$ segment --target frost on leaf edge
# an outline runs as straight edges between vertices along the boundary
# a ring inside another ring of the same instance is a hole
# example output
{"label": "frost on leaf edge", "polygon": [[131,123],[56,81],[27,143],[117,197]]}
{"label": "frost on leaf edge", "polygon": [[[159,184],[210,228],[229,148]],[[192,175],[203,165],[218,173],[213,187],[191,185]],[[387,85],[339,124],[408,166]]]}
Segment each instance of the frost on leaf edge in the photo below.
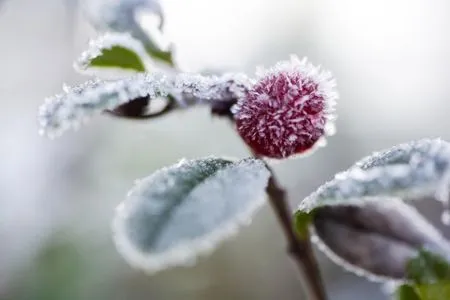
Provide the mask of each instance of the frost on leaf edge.
{"label": "frost on leaf edge", "polygon": [[[309,219],[308,224],[301,223],[300,226],[306,226],[306,228],[297,228],[297,230],[309,230],[311,233],[311,240],[329,259],[346,270],[374,282],[393,282],[396,284],[401,284],[405,282],[404,280],[396,280],[380,275],[376,275],[349,263],[339,256],[323,242],[316,232],[313,223],[314,215],[314,211],[322,207],[329,206],[349,205],[362,206],[368,201],[380,202],[378,201],[404,202],[404,200],[422,200],[428,196],[438,196],[446,191],[441,191],[443,185],[447,187],[450,183],[450,143],[439,138],[435,139],[422,139],[400,144],[387,149],[376,152],[361,159],[347,170],[336,174],[334,178],[322,185],[299,204],[294,214],[300,217]],[[400,151],[406,149],[411,149],[429,144],[431,146],[429,150],[432,158],[448,160],[447,169],[437,178],[436,182],[431,183],[421,186],[399,191],[395,191],[391,194],[383,194],[370,196],[349,198],[336,198],[331,201],[316,201],[323,191],[332,186],[342,178],[355,177],[359,177],[386,167],[402,168],[405,170],[412,167],[405,164],[393,164],[377,165],[377,163],[389,158],[389,155],[396,151]],[[430,223],[421,225],[426,227],[425,231],[432,233],[434,238],[443,242],[447,242],[446,238]],[[414,207],[409,206],[409,213],[421,215]]]}
{"label": "frost on leaf edge", "polygon": [[81,74],[92,75],[98,75],[98,73],[105,69],[119,69],[128,72],[137,72],[136,70],[124,69],[119,66],[114,67],[112,66],[104,67],[92,66],[90,65],[91,61],[103,55],[103,50],[111,50],[113,47],[118,46],[130,50],[135,53],[140,60],[146,70],[150,69],[155,66],[151,58],[147,53],[142,43],[138,40],[132,37],[130,33],[108,32],[103,35],[89,41],[88,49],[81,53],[78,59],[73,64],[74,69]]}
{"label": "frost on leaf edge", "polygon": [[[144,253],[131,244],[129,240],[126,236],[123,228],[124,220],[123,214],[126,214],[125,202],[133,193],[133,187],[129,192],[126,199],[116,208],[116,213],[112,223],[113,239],[117,250],[128,263],[132,267],[142,270],[148,274],[153,274],[177,266],[184,266],[186,267],[194,265],[198,257],[206,256],[212,253],[220,243],[236,235],[241,227],[248,225],[249,218],[261,208],[265,202],[265,189],[267,185],[270,174],[263,162],[256,159],[246,159],[238,161],[234,159],[230,159],[233,163],[216,172],[211,178],[213,178],[243,163],[256,162],[263,168],[264,176],[267,177],[267,182],[259,195],[255,196],[254,200],[250,202],[247,208],[243,210],[232,220],[214,230],[206,236],[194,239],[188,242],[180,243],[164,253],[150,254]],[[190,162],[183,159],[177,164],[161,169],[175,168],[181,164]],[[154,173],[141,180],[144,180],[156,173]],[[216,158],[212,156],[205,158]]]}
{"label": "frost on leaf edge", "polygon": [[[344,171],[337,173],[334,178],[323,184],[312,193],[301,201],[295,212],[309,213],[313,210],[322,206],[335,205],[363,205],[365,201],[377,201],[384,199],[398,198],[409,201],[422,199],[427,196],[434,196],[436,192],[441,193],[439,188],[446,184],[450,184],[450,143],[446,142],[439,138],[434,139],[422,139],[400,144],[374,153],[359,160],[348,169]],[[388,168],[397,173],[403,172],[412,169],[408,164],[392,164],[378,165],[367,169],[363,169],[364,165],[382,159],[391,152],[405,147],[411,149],[415,146],[427,145],[426,144],[432,145],[441,148],[432,149],[435,158],[448,160],[448,165],[446,171],[442,172],[442,176],[438,178],[435,182],[412,188],[405,190],[397,190],[392,192],[392,194],[382,194],[364,197],[346,198],[336,198],[331,201],[321,201],[317,203],[317,198],[328,188],[334,185],[340,180],[354,177],[357,181],[358,178],[366,176],[371,177],[376,175],[382,170]]]}

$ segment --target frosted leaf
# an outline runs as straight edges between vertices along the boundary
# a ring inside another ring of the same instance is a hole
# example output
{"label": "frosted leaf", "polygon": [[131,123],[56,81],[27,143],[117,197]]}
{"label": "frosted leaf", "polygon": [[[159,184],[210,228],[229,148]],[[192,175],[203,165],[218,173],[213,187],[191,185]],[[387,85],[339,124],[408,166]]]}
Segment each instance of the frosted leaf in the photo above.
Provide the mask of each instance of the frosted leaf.
{"label": "frosted leaf", "polygon": [[434,227],[429,224],[425,219],[406,204],[398,200],[413,200],[436,199],[444,203],[443,218],[447,220],[450,152],[450,144],[439,139],[424,139],[400,145],[378,152],[359,161],[347,171],[337,174],[334,179],[324,184],[301,202],[296,212],[297,226],[299,231],[304,229],[307,224],[312,224],[311,228],[317,235],[314,240],[319,243],[319,247],[327,253],[333,260],[360,275],[370,274],[369,278],[378,279],[391,278],[400,279],[405,277],[405,263],[422,248],[426,248],[449,259],[450,246]]}
{"label": "frosted leaf", "polygon": [[[439,139],[430,140],[424,139],[405,144],[398,145],[387,150],[375,153],[371,156],[365,158],[358,162],[347,171],[337,174],[334,179],[324,184],[300,203],[298,210],[308,212],[317,207],[325,205],[334,205],[356,203],[375,197],[388,200],[393,197],[413,199],[421,199],[426,196],[435,196],[436,192],[440,192],[448,187],[449,182],[450,144]],[[438,199],[443,201],[447,199]]]}
{"label": "frosted leaf", "polygon": [[88,50],[82,53],[74,65],[75,69],[83,73],[91,73],[99,68],[114,68],[125,69],[143,73],[146,69],[146,65],[150,65],[150,58],[147,54],[145,49],[141,42],[135,39],[129,33],[108,33],[98,38],[90,41]]}
{"label": "frosted leaf", "polygon": [[167,79],[164,75],[156,73],[152,74],[141,73],[126,79],[107,81],[93,80],[72,88],[66,87],[64,93],[55,96],[47,99],[43,105],[39,108],[38,119],[41,133],[53,137],[57,136],[69,128],[76,128],[91,117],[104,111],[113,109],[136,98],[148,96],[152,98],[159,96],[167,96],[168,86]]}
{"label": "frosted leaf", "polygon": [[164,16],[162,7],[159,0],[117,0],[113,1],[105,0],[84,0],[82,3],[82,8],[92,25],[99,30],[102,31],[129,32],[134,37],[146,44],[153,45],[145,30],[138,21],[137,18],[138,13],[143,11],[149,14],[153,14],[159,17],[162,24]]}
{"label": "frosted leaf", "polygon": [[[174,65],[172,54],[167,42],[161,43],[165,38],[162,30],[164,19],[164,14],[159,0],[117,0],[113,1],[105,0],[84,0],[82,3],[82,8],[92,25],[98,30],[102,32],[115,32],[128,33],[143,43],[146,50],[155,60],[164,62],[172,66]],[[156,22],[143,22],[143,19],[148,20],[153,20],[156,18]]]}
{"label": "frosted leaf", "polygon": [[402,280],[408,278],[407,263],[416,256],[424,248],[449,258],[450,245],[436,229],[430,224],[412,207],[398,199],[392,199],[388,201],[369,201],[360,206],[327,206],[320,208],[315,211],[312,223],[313,232],[316,236],[315,240],[320,249],[336,263],[348,270],[376,281],[383,280]]}
{"label": "frosted leaf", "polygon": [[218,243],[234,234],[240,225],[246,225],[255,212],[264,202],[265,189],[270,175],[262,160],[246,159],[237,162],[216,158],[205,158],[188,161],[184,160],[177,164],[160,170],[139,181],[128,195],[126,200],[119,206],[113,223],[114,239],[118,250],[131,265],[151,273],[179,265],[191,265],[198,255],[211,252]]}
{"label": "frosted leaf", "polygon": [[200,102],[207,103],[211,101],[237,101],[248,89],[251,86],[252,82],[245,74],[237,73],[236,74],[226,73],[221,76],[205,76],[197,74],[181,73],[176,76],[173,82],[173,93],[171,93],[179,102],[182,106],[186,106]]}
{"label": "frosted leaf", "polygon": [[172,76],[156,72],[154,73],[140,73],[125,79],[105,81],[93,80],[75,87],[63,86],[63,93],[47,99],[39,109],[38,118],[41,133],[53,137],[57,136],[69,128],[76,128],[91,117],[106,110],[113,110],[123,104],[139,98],[146,97],[151,99],[170,96],[176,100],[178,107],[187,107],[193,105],[207,103],[214,101],[228,101],[239,98],[247,88],[250,81],[244,74],[228,74],[218,77],[183,73]]}

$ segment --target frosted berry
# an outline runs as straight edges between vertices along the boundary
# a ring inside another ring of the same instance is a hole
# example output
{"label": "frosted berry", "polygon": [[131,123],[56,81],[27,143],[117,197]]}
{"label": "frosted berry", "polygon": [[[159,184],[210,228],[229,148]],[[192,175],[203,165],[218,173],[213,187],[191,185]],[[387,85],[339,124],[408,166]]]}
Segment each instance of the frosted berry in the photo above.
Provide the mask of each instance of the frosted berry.
{"label": "frosted berry", "polygon": [[234,110],[237,129],[240,135],[256,154],[272,158],[285,158],[295,154],[300,154],[312,149],[314,145],[326,135],[331,133],[335,101],[338,97],[335,87],[335,81],[330,73],[312,65],[305,58],[301,61],[292,56],[291,61],[281,62],[271,69],[261,71],[256,82],[238,102]]}

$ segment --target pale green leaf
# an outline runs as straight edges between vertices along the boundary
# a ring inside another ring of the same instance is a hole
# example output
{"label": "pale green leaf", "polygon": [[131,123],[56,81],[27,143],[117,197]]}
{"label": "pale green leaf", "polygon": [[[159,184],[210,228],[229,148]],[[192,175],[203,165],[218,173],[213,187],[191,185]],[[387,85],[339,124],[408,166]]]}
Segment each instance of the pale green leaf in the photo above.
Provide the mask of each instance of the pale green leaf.
{"label": "pale green leaf", "polygon": [[249,222],[253,214],[264,202],[265,189],[268,182],[269,172],[261,160],[247,159],[235,162],[219,158],[206,158],[188,161],[184,160],[177,164],[160,170],[137,182],[125,201],[119,206],[114,223],[114,237],[118,250],[131,265],[145,270],[150,273],[165,269],[171,266],[192,264],[198,255],[210,252],[221,241],[235,233],[239,226]]}

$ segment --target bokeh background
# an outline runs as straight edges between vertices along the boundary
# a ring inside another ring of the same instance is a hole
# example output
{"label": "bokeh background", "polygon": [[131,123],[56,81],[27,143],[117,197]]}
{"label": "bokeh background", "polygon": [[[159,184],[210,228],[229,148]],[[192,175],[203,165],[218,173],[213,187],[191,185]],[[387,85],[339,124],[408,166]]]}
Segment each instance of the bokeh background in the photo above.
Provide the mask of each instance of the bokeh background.
{"label": "bokeh background", "polygon": [[[5,0],[0,2],[0,171],[0,300],[97,300],[284,299],[304,299],[296,271],[285,254],[284,240],[268,206],[261,211],[250,226],[194,267],[173,269],[154,276],[147,276],[129,267],[116,252],[111,239],[110,224],[114,210],[136,178],[145,176],[161,166],[172,164],[182,157],[191,158],[213,154],[240,157],[248,156],[246,149],[227,122],[212,118],[206,109],[193,110],[142,123],[99,117],[78,132],[70,132],[52,142],[37,135],[36,110],[45,97],[60,92],[63,83],[74,84],[87,80],[72,69],[72,62],[96,33],[85,20],[75,0]],[[270,65],[294,53],[332,70],[338,81],[341,98],[338,104],[337,135],[329,139],[328,146],[306,158],[278,163],[274,167],[288,191],[293,206],[334,174],[371,152],[405,141],[426,137],[450,138],[449,120],[450,77],[450,3],[446,0],[386,0],[370,1],[348,0],[244,0],[165,0],[167,35],[176,44],[178,61],[185,70],[197,71],[206,69],[253,72],[257,65]],[[342,271],[319,253],[320,264],[331,299],[386,299],[379,286]],[[419,203],[420,210],[439,227],[440,203]]]}

